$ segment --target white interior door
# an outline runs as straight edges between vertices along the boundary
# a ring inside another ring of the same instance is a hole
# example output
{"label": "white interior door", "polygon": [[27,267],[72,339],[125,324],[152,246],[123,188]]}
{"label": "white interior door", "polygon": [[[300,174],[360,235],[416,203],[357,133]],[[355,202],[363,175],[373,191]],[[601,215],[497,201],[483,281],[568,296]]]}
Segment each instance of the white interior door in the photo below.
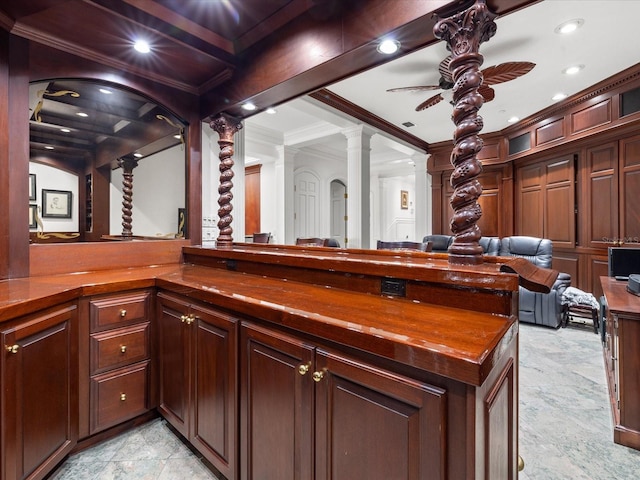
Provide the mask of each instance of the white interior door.
{"label": "white interior door", "polygon": [[309,172],[302,172],[295,175],[295,195],[294,230],[296,238],[303,237],[307,238],[320,236],[319,215],[319,204],[318,199],[319,193],[319,180],[316,176]]}

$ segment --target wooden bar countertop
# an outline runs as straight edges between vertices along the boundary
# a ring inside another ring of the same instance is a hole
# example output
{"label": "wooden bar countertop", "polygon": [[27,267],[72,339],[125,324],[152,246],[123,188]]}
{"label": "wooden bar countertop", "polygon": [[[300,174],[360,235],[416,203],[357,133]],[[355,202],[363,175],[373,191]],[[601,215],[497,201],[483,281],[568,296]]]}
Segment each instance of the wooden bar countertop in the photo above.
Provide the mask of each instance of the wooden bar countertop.
{"label": "wooden bar countertop", "polygon": [[254,317],[326,340],[358,349],[420,369],[476,386],[482,384],[506,347],[517,334],[518,325],[515,318],[435,305],[402,299],[352,292],[345,290],[195,265],[178,264],[15,279],[0,281],[0,322],[5,322],[57,304],[73,301],[79,297],[155,286],[210,303],[248,317]]}

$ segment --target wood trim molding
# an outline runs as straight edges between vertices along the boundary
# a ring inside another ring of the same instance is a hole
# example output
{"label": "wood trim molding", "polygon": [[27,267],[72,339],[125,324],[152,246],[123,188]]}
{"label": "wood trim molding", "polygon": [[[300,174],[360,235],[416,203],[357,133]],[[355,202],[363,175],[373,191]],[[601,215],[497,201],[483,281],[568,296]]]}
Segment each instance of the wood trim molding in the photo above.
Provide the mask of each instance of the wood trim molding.
{"label": "wood trim molding", "polygon": [[428,152],[429,144],[423,140],[401,129],[368,111],[334,93],[329,90],[323,88],[309,94],[310,97],[336,109],[385,132],[396,137],[425,152]]}

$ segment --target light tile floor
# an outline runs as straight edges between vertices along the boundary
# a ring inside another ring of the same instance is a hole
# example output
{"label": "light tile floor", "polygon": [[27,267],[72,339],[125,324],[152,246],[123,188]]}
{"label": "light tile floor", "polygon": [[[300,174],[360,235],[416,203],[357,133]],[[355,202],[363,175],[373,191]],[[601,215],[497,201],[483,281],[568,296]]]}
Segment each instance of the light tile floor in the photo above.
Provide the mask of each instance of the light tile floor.
{"label": "light tile floor", "polygon": [[[520,324],[520,436],[519,451],[525,461],[525,468],[518,478],[527,480],[640,480],[640,452],[614,443],[611,417],[600,340],[591,327],[572,326],[559,330]],[[72,456],[51,476],[49,480],[218,480],[201,461],[167,426],[164,420],[155,420],[132,431]]]}

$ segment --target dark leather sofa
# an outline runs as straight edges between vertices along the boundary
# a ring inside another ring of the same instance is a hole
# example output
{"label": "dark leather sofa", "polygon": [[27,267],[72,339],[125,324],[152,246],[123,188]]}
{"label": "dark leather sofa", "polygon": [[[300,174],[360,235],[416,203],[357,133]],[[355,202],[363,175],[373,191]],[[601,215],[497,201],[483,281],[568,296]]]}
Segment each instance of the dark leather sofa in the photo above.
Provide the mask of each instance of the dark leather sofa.
{"label": "dark leather sofa", "polygon": [[[571,278],[569,274],[560,272],[549,294],[530,291],[519,286],[519,321],[556,328],[562,325],[564,308],[562,304],[562,295],[564,291],[571,283]],[[512,236],[503,238],[491,237],[482,237],[479,243],[483,248],[485,255],[516,256],[525,258],[536,265],[545,268],[552,268],[552,240],[526,236]],[[428,235],[424,237],[423,242],[432,241],[433,245],[432,252],[446,252],[453,241],[453,236],[447,235]]]}

